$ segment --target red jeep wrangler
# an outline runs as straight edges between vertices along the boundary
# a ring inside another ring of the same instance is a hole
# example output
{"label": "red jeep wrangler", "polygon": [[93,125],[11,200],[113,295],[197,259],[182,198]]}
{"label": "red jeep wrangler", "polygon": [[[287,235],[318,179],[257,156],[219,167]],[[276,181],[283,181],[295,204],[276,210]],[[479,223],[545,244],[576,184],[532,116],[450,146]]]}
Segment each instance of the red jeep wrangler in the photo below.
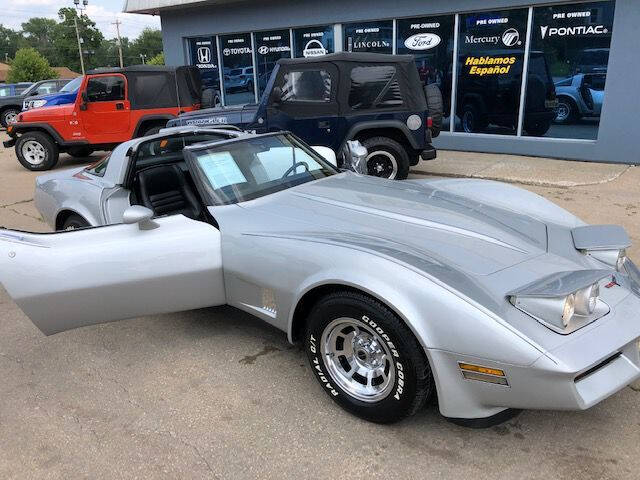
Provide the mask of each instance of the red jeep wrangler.
{"label": "red jeep wrangler", "polygon": [[2,143],[8,148],[14,146],[18,160],[25,168],[35,171],[49,170],[57,164],[60,152],[65,152],[75,157],[86,157],[96,150],[110,150],[118,144],[133,138],[155,133],[171,119],[182,113],[200,108],[201,96],[200,76],[197,67],[158,67],[141,65],[117,69],[91,71],[84,77],[74,103],[34,109],[20,113],[16,122],[6,129],[10,139]]}

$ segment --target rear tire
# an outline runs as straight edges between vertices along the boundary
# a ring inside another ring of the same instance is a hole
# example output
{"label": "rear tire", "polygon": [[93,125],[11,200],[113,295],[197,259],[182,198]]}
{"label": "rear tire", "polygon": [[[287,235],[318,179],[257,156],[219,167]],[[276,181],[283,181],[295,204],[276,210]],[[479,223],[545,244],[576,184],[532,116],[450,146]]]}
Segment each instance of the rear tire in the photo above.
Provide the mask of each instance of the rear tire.
{"label": "rear tire", "polygon": [[425,93],[428,109],[428,113],[432,120],[431,134],[433,138],[435,138],[440,134],[443,120],[443,97],[440,88],[435,84],[429,84],[425,86]]}
{"label": "rear tire", "polygon": [[11,123],[15,122],[20,111],[16,109],[12,108],[7,108],[9,109],[4,110],[0,116],[0,124],[5,128]]}
{"label": "rear tire", "polygon": [[59,150],[57,145],[53,139],[46,133],[34,131],[25,133],[20,136],[15,146],[15,151],[19,162],[27,169],[33,171],[42,171],[49,170],[57,164],[59,159]]}
{"label": "rear tire", "polygon": [[555,115],[554,122],[557,124],[569,124],[574,123],[577,119],[578,115],[577,108],[573,100],[566,97],[558,97],[558,105],[555,110]]}
{"label": "rear tire", "polygon": [[488,124],[486,118],[474,104],[464,104],[462,112],[462,119],[461,117],[463,131],[467,133],[477,133],[485,130]]}
{"label": "rear tire", "polygon": [[143,137],[154,135],[160,132],[160,130],[164,127],[160,126],[157,125],[155,126],[150,127],[146,130],[145,130],[142,136]]}
{"label": "rear tire", "polygon": [[530,136],[534,136],[539,137],[544,136],[548,131],[550,127],[551,121],[539,121],[537,122],[532,122],[524,125],[525,130]]}
{"label": "rear tire", "polygon": [[331,294],[321,299],[312,309],[306,331],[305,348],[314,375],[328,395],[347,411],[366,420],[378,423],[389,423],[398,421],[417,412],[423,406],[433,390],[433,381],[428,361],[414,335],[394,313],[381,303],[365,295],[355,292],[344,291]]}
{"label": "rear tire", "polygon": [[76,214],[71,214],[65,221],[62,226],[61,230],[66,231],[89,227],[90,225],[85,219],[80,216]]}
{"label": "rear tire", "polygon": [[372,137],[361,142],[368,149],[367,164],[367,169],[369,175],[392,179],[402,180],[407,178],[409,171],[410,162],[409,155],[404,146],[396,141],[386,137]]}

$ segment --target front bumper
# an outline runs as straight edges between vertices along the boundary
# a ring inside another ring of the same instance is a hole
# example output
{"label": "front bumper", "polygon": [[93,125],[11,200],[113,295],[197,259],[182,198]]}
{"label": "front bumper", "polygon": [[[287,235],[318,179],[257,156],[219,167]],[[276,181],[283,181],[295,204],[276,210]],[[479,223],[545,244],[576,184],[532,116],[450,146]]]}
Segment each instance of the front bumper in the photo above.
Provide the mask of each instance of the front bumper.
{"label": "front bumper", "polygon": [[[579,331],[567,337],[567,342],[539,357],[533,364],[526,366],[509,365],[438,350],[428,350],[437,387],[441,413],[446,417],[458,419],[475,419],[491,417],[507,409],[586,410],[624,388],[640,378],[640,298],[630,293],[625,299],[615,306],[611,313],[587,331]],[[492,384],[463,378],[457,362],[465,362],[503,370],[506,374],[508,386]]]}
{"label": "front bumper", "polygon": [[16,134],[15,129],[12,125],[7,128],[7,134],[11,137],[7,140],[3,141],[3,146],[6,148],[10,148],[14,146],[15,146],[17,139],[17,132]]}

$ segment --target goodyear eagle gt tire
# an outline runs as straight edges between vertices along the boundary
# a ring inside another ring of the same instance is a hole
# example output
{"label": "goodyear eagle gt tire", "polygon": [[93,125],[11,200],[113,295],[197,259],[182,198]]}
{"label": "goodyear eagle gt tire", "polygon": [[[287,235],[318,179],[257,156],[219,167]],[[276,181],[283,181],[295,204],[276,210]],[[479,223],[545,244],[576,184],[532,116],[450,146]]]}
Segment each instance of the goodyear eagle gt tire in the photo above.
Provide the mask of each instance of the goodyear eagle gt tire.
{"label": "goodyear eagle gt tire", "polygon": [[35,131],[22,134],[19,138],[15,146],[16,155],[20,163],[29,170],[34,171],[42,171],[51,169],[58,163],[59,155],[59,150],[57,145],[53,139],[47,134],[42,132]]}
{"label": "goodyear eagle gt tire", "polygon": [[423,406],[433,389],[433,383],[428,361],[413,334],[395,314],[379,302],[361,293],[345,291],[330,294],[320,300],[314,307],[309,317],[305,340],[305,347],[314,375],[328,395],[347,411],[366,420],[378,423],[392,423],[415,413]]}

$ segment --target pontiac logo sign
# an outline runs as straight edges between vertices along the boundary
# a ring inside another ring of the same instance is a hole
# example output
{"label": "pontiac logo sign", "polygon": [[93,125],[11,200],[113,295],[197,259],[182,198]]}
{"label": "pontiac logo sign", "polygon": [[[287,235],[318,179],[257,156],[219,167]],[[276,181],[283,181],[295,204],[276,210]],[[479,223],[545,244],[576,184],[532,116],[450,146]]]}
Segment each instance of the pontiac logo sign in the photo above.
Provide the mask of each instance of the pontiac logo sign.
{"label": "pontiac logo sign", "polygon": [[441,43],[441,38],[437,34],[431,33],[418,33],[406,39],[404,43],[405,47],[412,50],[428,50],[436,47]]}
{"label": "pontiac logo sign", "polygon": [[199,47],[197,51],[197,55],[198,63],[205,64],[210,63],[211,61],[211,51],[209,47]]}

